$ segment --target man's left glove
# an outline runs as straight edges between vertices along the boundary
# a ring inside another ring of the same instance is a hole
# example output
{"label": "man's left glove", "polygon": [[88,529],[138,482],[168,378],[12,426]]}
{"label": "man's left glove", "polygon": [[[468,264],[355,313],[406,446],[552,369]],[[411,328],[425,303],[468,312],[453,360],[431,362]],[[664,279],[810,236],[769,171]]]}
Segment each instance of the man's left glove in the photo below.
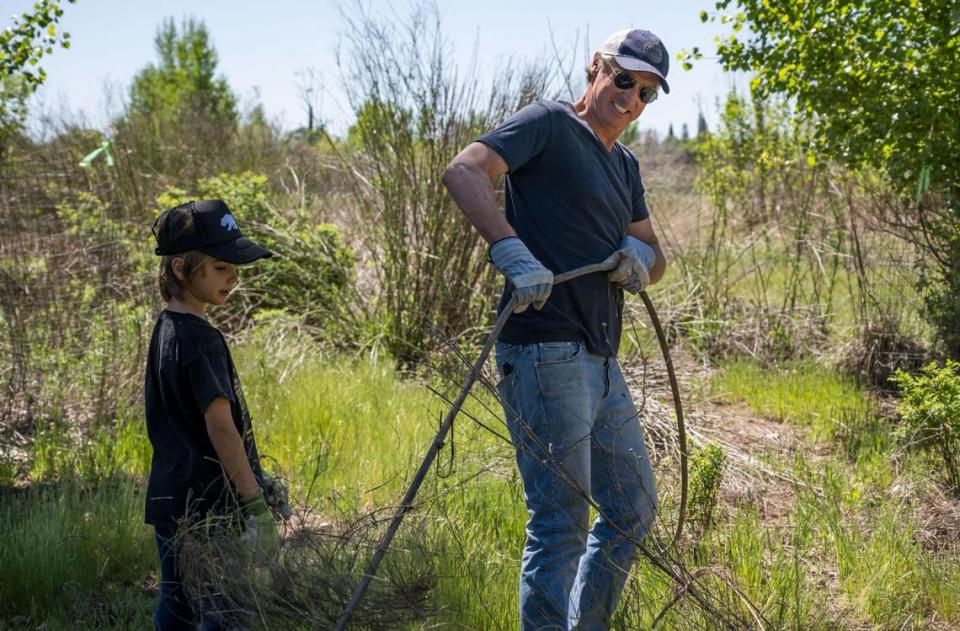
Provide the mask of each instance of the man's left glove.
{"label": "man's left glove", "polygon": [[240,504],[244,517],[244,525],[245,529],[240,538],[250,549],[254,561],[262,562],[273,557],[279,548],[279,535],[272,511],[266,502],[262,490],[259,490],[257,494],[248,498],[240,498]]}
{"label": "man's left glove", "polygon": [[612,254],[605,262],[610,263],[616,263],[616,267],[608,273],[608,281],[633,293],[641,293],[650,283],[649,274],[656,260],[656,252],[650,245],[630,235],[625,235],[621,241],[619,249]]}

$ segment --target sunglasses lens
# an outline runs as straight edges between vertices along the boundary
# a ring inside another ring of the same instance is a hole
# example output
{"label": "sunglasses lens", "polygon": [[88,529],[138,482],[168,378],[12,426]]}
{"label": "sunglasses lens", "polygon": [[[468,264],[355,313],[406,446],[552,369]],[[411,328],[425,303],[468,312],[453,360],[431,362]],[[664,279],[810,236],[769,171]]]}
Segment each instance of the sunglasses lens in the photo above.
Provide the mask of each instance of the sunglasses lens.
{"label": "sunglasses lens", "polygon": [[615,86],[621,90],[625,90],[633,88],[636,84],[636,80],[629,76],[623,73],[615,75],[614,82]]}
{"label": "sunglasses lens", "polygon": [[654,102],[657,98],[659,93],[657,89],[647,86],[641,86],[639,93],[640,100],[644,103],[647,104]]}

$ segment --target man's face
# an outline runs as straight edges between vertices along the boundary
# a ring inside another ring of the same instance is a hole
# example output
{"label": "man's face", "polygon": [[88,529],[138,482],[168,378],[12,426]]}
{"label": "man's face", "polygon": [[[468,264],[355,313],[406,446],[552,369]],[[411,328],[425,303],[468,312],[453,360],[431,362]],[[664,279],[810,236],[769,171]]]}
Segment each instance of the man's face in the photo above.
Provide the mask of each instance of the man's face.
{"label": "man's face", "polygon": [[[655,74],[647,72],[634,72],[621,69],[613,59],[609,60],[596,53],[593,63],[598,72],[593,81],[587,88],[586,113],[605,134],[617,137],[639,116],[647,105],[641,98],[641,91],[649,98],[648,91],[660,88],[660,79]],[[618,82],[622,85],[633,83],[631,87],[618,87]]]}

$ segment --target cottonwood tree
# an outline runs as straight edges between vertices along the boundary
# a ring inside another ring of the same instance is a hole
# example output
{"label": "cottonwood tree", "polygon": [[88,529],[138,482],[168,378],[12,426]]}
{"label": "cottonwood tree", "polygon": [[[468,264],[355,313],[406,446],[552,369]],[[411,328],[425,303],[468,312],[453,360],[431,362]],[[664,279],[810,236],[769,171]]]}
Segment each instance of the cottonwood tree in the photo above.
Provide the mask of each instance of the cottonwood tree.
{"label": "cottonwood tree", "polygon": [[[18,130],[26,114],[26,101],[46,79],[46,72],[39,64],[43,57],[50,54],[58,47],[70,48],[70,33],[59,31],[57,26],[63,13],[62,3],[57,0],[40,0],[34,4],[30,10],[12,18],[12,23],[0,33],[0,154],[10,134]],[[77,0],[68,0],[71,4]]]}
{"label": "cottonwood tree", "polygon": [[[826,158],[853,167],[869,167],[885,175],[884,186],[898,201],[886,204],[889,219],[928,255],[920,278],[925,290],[927,313],[951,356],[960,357],[960,7],[955,0],[798,0],[791,2],[770,2],[766,0],[718,0],[714,12],[702,11],[701,20],[729,24],[734,32],[718,42],[718,56],[725,69],[753,73],[751,87],[755,97],[784,94],[813,125],[817,151]],[[687,65],[702,54],[695,48],[687,54]]]}
{"label": "cottonwood tree", "polygon": [[204,22],[189,17],[178,27],[171,17],[161,23],[154,41],[158,61],[143,68],[135,77],[131,85],[128,112],[118,124],[122,136],[149,169],[167,175],[180,176],[189,181],[211,174],[221,167],[228,153],[224,148],[236,134],[238,120],[237,99],[224,76],[217,74],[218,56]]}

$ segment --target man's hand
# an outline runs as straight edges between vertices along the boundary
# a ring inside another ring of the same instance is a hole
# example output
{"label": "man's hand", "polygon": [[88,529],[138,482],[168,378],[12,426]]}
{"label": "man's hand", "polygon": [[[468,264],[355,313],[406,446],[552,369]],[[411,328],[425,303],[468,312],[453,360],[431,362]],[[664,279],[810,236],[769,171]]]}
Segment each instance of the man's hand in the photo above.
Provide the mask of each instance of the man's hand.
{"label": "man's hand", "polygon": [[620,248],[607,259],[606,263],[616,263],[616,267],[607,274],[610,282],[632,293],[641,293],[650,283],[650,271],[656,260],[656,252],[650,245],[630,235],[625,235],[621,241]]}
{"label": "man's hand", "polygon": [[514,288],[513,292],[517,299],[515,313],[522,313],[532,303],[536,309],[541,309],[551,293],[553,281],[553,273],[541,264],[518,237],[508,237],[495,242],[490,249],[490,257],[497,268],[510,282]]}
{"label": "man's hand", "polygon": [[245,530],[240,537],[241,541],[249,547],[254,561],[259,563],[271,558],[275,555],[279,547],[279,534],[273,514],[266,502],[262,491],[258,491],[255,495],[240,499],[241,509],[243,513]]}

